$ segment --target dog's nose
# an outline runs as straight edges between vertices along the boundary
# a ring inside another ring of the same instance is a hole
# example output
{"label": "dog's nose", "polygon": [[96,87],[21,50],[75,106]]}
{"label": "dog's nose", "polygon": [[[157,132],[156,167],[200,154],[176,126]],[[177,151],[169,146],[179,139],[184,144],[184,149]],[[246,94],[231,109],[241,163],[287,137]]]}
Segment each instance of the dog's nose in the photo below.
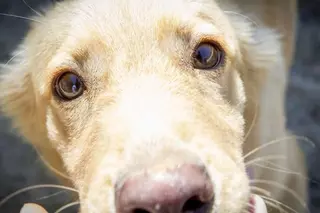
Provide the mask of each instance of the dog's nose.
{"label": "dog's nose", "polygon": [[158,172],[144,172],[127,178],[120,187],[116,190],[116,207],[118,213],[205,213],[209,212],[212,206],[214,194],[213,185],[208,174],[204,168],[200,166],[187,164],[189,165],[183,165],[174,169]]}

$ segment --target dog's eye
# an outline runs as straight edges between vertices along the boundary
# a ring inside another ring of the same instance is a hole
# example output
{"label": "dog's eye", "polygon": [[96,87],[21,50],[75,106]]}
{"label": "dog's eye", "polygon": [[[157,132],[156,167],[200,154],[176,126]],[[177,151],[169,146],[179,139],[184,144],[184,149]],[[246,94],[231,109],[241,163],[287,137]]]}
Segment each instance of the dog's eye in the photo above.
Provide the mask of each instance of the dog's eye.
{"label": "dog's eye", "polygon": [[198,45],[193,54],[193,64],[194,68],[199,69],[216,69],[222,64],[224,55],[223,52],[217,45],[209,43],[200,43],[202,44]]}
{"label": "dog's eye", "polygon": [[82,81],[79,76],[71,72],[65,72],[57,78],[55,85],[55,90],[58,96],[63,99],[68,100],[72,100],[82,95],[82,94],[84,90],[84,86]]}

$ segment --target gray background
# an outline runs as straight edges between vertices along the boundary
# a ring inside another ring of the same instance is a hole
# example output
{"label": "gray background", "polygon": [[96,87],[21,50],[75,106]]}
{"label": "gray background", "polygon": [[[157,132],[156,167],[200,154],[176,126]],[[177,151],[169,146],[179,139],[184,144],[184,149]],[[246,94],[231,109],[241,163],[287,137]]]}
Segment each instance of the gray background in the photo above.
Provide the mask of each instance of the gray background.
{"label": "gray background", "polygon": [[[298,35],[295,63],[292,69],[287,98],[288,127],[297,134],[306,136],[316,143],[316,147],[312,148],[301,142],[302,149],[307,153],[309,169],[310,187],[310,209],[312,213],[320,213],[320,186],[319,182],[320,178],[320,153],[319,149],[320,141],[320,43],[320,0],[301,0],[299,7],[300,17],[299,32],[303,32]],[[0,116],[0,200],[14,191],[30,185],[39,184],[49,184],[56,183],[54,178],[44,167],[32,148],[20,138],[10,129],[8,120]],[[0,208],[0,213],[13,213],[18,212],[24,202],[36,202],[41,204],[52,211],[72,201],[66,191],[54,189],[36,189],[29,192],[24,193],[16,197]],[[5,62],[9,59],[9,54],[12,50],[22,38],[27,29],[27,21],[15,18],[0,16],[0,61]],[[0,13],[8,13],[23,16],[25,16],[33,12],[24,4],[22,0],[0,0]],[[51,4],[49,0],[27,0],[32,7],[37,9],[45,5]],[[64,212],[75,212],[71,209]]]}

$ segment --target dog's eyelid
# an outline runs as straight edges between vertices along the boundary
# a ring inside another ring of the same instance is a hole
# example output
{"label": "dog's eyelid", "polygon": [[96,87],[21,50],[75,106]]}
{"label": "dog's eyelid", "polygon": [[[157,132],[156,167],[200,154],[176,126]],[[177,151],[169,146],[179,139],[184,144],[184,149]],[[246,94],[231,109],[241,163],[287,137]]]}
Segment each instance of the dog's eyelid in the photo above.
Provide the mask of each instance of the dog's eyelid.
{"label": "dog's eyelid", "polygon": [[199,44],[204,43],[213,43],[218,46],[219,46],[219,48],[225,52],[227,52],[227,47],[226,43],[221,35],[203,34],[199,34],[192,40],[191,44],[192,48],[196,48]]}
{"label": "dog's eyelid", "polygon": [[53,80],[58,78],[62,74],[67,72],[72,73],[78,76],[84,84],[84,86],[85,86],[87,82],[86,81],[84,77],[83,76],[82,70],[81,69],[70,66],[62,66],[64,67],[60,67],[56,69],[55,73],[54,73],[52,78]]}

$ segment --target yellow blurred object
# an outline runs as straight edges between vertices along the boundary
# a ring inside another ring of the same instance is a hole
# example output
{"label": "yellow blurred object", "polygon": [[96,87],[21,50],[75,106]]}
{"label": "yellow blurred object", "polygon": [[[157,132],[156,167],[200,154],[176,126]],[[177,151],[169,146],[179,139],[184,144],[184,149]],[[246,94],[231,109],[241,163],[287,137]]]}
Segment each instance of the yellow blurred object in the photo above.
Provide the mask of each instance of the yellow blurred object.
{"label": "yellow blurred object", "polygon": [[36,204],[28,203],[29,204],[25,204],[20,211],[20,213],[48,213],[45,209],[40,206]]}

